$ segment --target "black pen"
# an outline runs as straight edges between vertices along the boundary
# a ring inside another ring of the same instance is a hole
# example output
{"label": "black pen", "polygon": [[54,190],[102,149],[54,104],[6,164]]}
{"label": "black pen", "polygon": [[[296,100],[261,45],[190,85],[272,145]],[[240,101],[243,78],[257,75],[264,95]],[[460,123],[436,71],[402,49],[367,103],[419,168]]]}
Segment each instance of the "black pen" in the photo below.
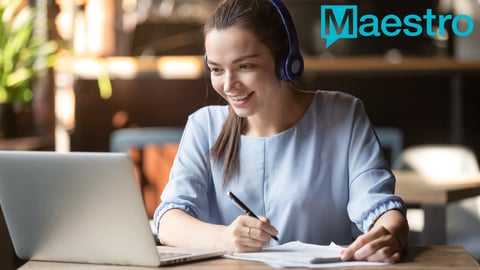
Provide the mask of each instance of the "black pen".
{"label": "black pen", "polygon": [[[257,219],[259,219],[259,217],[252,211],[238,198],[230,191],[227,194],[239,208],[243,210],[247,215],[253,217]],[[271,236],[274,240],[278,242],[279,241],[277,237],[278,236],[271,235]]]}

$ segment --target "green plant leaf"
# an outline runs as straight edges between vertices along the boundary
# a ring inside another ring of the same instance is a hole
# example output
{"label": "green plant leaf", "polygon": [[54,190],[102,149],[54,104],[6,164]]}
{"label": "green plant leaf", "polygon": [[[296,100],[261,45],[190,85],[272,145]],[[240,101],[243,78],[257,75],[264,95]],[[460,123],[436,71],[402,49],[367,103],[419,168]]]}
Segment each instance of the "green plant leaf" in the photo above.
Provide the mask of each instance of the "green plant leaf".
{"label": "green plant leaf", "polygon": [[0,9],[4,10],[4,11],[1,18],[3,24],[9,25],[12,20],[12,19],[17,11],[20,7],[21,1],[19,0],[4,0],[0,2]]}
{"label": "green plant leaf", "polygon": [[18,12],[18,13],[13,19],[10,27],[12,32],[23,31],[22,29],[29,28],[33,28],[33,24],[34,14],[32,9],[27,5]]}
{"label": "green plant leaf", "polygon": [[6,89],[0,85],[0,103],[4,103],[8,101],[8,95]]}
{"label": "green plant leaf", "polygon": [[12,73],[8,74],[6,84],[7,87],[12,87],[14,86],[22,83],[29,80],[34,75],[32,71],[26,68],[21,68],[16,70]]}

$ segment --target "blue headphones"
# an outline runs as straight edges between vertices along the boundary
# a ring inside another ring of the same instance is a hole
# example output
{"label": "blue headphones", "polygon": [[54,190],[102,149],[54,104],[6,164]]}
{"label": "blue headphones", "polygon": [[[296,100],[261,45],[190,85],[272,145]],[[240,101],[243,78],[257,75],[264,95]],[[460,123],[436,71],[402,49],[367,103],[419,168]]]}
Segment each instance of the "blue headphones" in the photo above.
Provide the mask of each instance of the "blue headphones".
{"label": "blue headphones", "polygon": [[280,79],[286,81],[293,81],[297,79],[303,72],[304,68],[304,63],[303,58],[300,52],[298,40],[296,34],[296,30],[292,19],[290,14],[284,4],[279,0],[269,0],[277,10],[280,16],[284,26],[288,38],[289,46],[289,50],[287,55],[279,61],[279,67]]}
{"label": "blue headphones", "polygon": [[[279,60],[279,75],[281,80],[288,81],[295,81],[299,77],[300,77],[304,70],[304,61],[299,49],[299,45],[294,24],[290,14],[284,4],[279,0],[268,0],[275,8],[279,14],[286,31],[287,36],[289,44],[289,50],[286,56]],[[205,53],[204,58],[204,63],[207,70],[210,70],[207,64],[207,56]]]}

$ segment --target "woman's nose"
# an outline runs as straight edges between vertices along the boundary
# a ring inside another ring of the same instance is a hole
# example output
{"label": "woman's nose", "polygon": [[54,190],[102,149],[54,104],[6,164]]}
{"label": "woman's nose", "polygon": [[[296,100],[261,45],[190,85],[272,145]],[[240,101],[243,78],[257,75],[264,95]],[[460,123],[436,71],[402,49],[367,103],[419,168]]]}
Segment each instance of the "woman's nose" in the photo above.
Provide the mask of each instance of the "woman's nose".
{"label": "woman's nose", "polygon": [[224,92],[230,92],[236,88],[238,84],[237,78],[233,72],[226,72],[225,76],[224,87]]}

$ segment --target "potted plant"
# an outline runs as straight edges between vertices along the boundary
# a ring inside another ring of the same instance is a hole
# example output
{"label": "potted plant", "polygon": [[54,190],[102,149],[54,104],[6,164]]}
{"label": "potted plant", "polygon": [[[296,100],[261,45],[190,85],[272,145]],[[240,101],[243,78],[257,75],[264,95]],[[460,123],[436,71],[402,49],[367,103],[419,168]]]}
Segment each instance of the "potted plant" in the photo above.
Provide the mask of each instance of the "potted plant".
{"label": "potted plant", "polygon": [[53,66],[56,52],[58,47],[54,40],[46,40],[35,33],[35,9],[27,4],[28,1],[22,0],[0,0],[0,122],[6,121],[0,124],[0,136],[8,137],[14,127],[14,123],[8,123],[8,121],[15,121],[14,116],[14,107],[23,104],[29,103],[33,98],[33,92],[31,88],[32,81],[48,69]]}

